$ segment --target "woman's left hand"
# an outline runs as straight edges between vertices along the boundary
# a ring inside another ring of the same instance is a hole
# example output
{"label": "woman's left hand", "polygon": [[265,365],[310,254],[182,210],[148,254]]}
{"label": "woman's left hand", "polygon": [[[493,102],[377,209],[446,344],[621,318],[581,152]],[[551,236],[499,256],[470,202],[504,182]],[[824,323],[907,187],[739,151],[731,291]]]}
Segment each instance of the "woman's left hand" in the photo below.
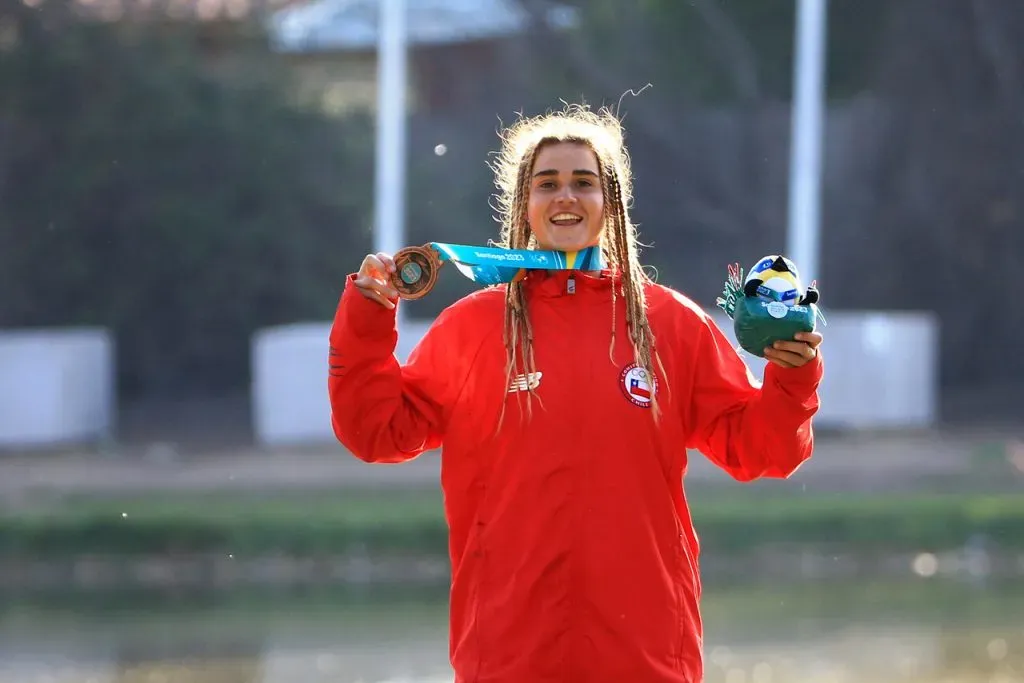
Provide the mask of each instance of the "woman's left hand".
{"label": "woman's left hand", "polygon": [[817,355],[817,348],[823,340],[822,334],[812,332],[810,333],[800,332],[795,335],[794,341],[776,341],[773,346],[765,349],[764,354],[767,360],[781,367],[788,368],[800,367],[814,359]]}

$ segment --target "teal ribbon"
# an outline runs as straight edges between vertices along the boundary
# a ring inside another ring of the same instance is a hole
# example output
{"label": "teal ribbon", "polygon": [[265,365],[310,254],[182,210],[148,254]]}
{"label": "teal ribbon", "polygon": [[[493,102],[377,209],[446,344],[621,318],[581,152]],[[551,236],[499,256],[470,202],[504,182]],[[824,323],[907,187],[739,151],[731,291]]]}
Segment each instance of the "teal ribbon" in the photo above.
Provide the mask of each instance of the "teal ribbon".
{"label": "teal ribbon", "polygon": [[435,250],[442,262],[449,261],[469,280],[485,285],[491,285],[513,282],[527,270],[600,270],[606,267],[600,247],[592,246],[577,252],[546,250],[531,250],[473,246],[433,242],[428,245]]}

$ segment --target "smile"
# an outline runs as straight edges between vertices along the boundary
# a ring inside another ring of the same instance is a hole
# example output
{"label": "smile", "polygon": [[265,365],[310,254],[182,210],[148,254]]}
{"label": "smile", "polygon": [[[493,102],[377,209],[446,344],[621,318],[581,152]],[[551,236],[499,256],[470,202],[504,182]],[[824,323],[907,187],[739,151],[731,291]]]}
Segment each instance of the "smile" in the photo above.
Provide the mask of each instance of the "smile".
{"label": "smile", "polygon": [[560,226],[565,226],[574,225],[580,223],[583,219],[582,217],[576,214],[566,212],[562,212],[550,218],[550,222]]}

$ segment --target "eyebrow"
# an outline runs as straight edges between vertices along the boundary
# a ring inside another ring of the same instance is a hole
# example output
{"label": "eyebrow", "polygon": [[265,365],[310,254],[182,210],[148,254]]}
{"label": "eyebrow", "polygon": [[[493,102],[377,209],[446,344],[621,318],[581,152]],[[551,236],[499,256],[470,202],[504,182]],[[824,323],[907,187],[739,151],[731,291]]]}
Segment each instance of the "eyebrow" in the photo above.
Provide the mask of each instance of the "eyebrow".
{"label": "eyebrow", "polygon": [[[546,169],[534,173],[534,177],[549,176],[558,175],[558,170],[554,169]],[[573,175],[582,175],[596,177],[599,175],[595,172],[588,169],[577,169],[573,171]]]}

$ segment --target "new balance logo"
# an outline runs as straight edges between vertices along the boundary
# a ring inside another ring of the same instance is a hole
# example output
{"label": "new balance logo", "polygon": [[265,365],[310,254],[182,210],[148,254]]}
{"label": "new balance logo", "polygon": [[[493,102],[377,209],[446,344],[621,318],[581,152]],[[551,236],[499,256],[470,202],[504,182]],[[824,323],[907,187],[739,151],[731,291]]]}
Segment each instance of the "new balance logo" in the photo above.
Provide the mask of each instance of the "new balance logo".
{"label": "new balance logo", "polygon": [[512,393],[526,391],[535,389],[539,386],[543,373],[541,372],[533,372],[535,373],[522,374],[518,375],[512,379],[509,386],[508,393]]}

